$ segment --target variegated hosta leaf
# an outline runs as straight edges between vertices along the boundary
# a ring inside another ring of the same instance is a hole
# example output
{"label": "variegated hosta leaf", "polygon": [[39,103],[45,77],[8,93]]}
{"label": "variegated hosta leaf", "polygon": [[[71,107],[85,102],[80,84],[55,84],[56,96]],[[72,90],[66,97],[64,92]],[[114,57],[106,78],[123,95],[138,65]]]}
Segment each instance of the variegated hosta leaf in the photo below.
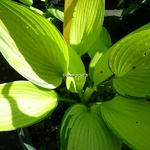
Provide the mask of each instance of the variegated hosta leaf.
{"label": "variegated hosta leaf", "polygon": [[0,97],[0,131],[12,130],[23,127],[28,126],[37,122],[44,118],[49,114],[51,114],[54,109],[56,108],[58,101],[58,96],[55,92],[55,91],[50,90],[41,88],[34,85],[31,82],[27,81],[17,81],[15,82],[3,84],[0,85],[0,92],[1,90]]}
{"label": "variegated hosta leaf", "polygon": [[71,21],[70,34],[70,44],[73,48],[80,56],[87,52],[93,44],[99,35],[100,32],[102,27],[104,16],[104,0],[93,0],[95,1],[89,0],[78,0],[74,11],[73,13],[73,17]]}
{"label": "variegated hosta leaf", "polygon": [[105,124],[102,118],[101,117],[100,109],[100,105],[94,105],[89,108],[86,106],[81,104],[77,104],[72,106],[71,106],[66,113],[63,119],[63,121],[61,127],[61,150],[74,150],[72,149],[81,150],[120,150],[121,148],[121,143],[110,131]]}
{"label": "variegated hosta leaf", "polygon": [[139,150],[148,150],[150,146],[150,141],[149,143],[150,135],[150,102],[149,102],[145,100],[134,99],[130,99],[119,96],[117,98],[116,96],[113,100],[103,103],[102,102],[101,108],[102,116],[104,120],[113,133],[118,137],[125,143],[129,145],[131,148]]}
{"label": "variegated hosta leaf", "polygon": [[86,74],[84,65],[82,61],[75,51],[70,47],[68,47],[69,51],[68,50],[69,54],[69,65],[67,74],[63,74],[66,79],[66,86],[68,90],[72,92],[81,94],[82,92],[83,87],[85,83],[87,76],[87,74]]}
{"label": "variegated hosta leaf", "polygon": [[0,50],[4,56],[11,66],[23,76],[32,82],[42,87],[52,89],[57,87],[61,84],[62,80],[62,73],[66,72],[68,67],[68,49],[66,44],[63,38],[59,32],[47,19],[43,17],[23,6],[13,2],[6,0],[1,0],[0,3]]}
{"label": "variegated hosta leaf", "polygon": [[112,52],[110,56],[109,63],[109,65],[112,71],[115,75],[116,76],[113,82],[114,87],[118,93],[125,96],[128,95],[138,97],[150,97],[150,23],[149,25],[149,29],[141,28],[145,31],[138,30],[138,31],[131,34],[120,41],[112,47]]}

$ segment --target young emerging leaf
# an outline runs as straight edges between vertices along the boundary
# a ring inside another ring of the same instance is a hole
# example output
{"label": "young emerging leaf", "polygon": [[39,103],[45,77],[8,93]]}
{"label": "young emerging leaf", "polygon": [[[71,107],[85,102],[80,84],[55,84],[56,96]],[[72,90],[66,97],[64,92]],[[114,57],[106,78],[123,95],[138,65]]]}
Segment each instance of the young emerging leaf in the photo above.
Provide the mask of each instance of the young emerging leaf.
{"label": "young emerging leaf", "polygon": [[0,3],[0,50],[6,59],[13,68],[23,76],[32,82],[42,87],[52,89],[57,87],[61,84],[62,80],[62,73],[66,72],[68,67],[68,48],[63,38],[56,28],[49,21],[43,17],[23,6],[13,2],[5,0],[1,0]]}
{"label": "young emerging leaf", "polygon": [[56,108],[58,101],[58,97],[55,91],[50,90],[41,88],[34,85],[31,82],[27,81],[17,81],[11,83],[1,84],[0,87],[1,94],[0,95],[0,131],[12,130],[23,127],[28,126],[37,122],[46,117],[47,115],[52,113],[52,111]]}
{"label": "young emerging leaf", "polygon": [[121,148],[121,143],[109,130],[101,117],[100,110],[100,105],[94,105],[89,108],[86,106],[81,104],[77,104],[72,106],[71,106],[66,113],[63,119],[63,121],[61,127],[61,150],[70,150],[74,149],[81,150],[120,150]]}
{"label": "young emerging leaf", "polygon": [[73,17],[71,21],[70,34],[70,44],[73,48],[80,56],[87,52],[93,44],[99,35],[100,32],[102,27],[104,15],[104,0],[93,0],[95,1],[89,0],[78,0],[74,11],[73,13]]}
{"label": "young emerging leaf", "polygon": [[112,48],[113,49],[109,60],[109,65],[112,71],[115,75],[116,76],[113,82],[114,87],[117,91],[119,93],[125,96],[128,95],[138,97],[150,97],[150,77],[149,79],[150,73],[150,30],[148,29],[143,28],[144,31],[138,30],[140,32],[135,32],[126,37],[114,45]]}
{"label": "young emerging leaf", "polygon": [[149,102],[145,100],[133,99],[129,99],[119,96],[117,98],[116,96],[113,100],[103,103],[102,102],[101,108],[102,116],[104,120],[113,133],[118,137],[125,143],[131,147],[131,148],[139,150],[148,150],[150,146],[149,137],[150,139],[150,102]]}

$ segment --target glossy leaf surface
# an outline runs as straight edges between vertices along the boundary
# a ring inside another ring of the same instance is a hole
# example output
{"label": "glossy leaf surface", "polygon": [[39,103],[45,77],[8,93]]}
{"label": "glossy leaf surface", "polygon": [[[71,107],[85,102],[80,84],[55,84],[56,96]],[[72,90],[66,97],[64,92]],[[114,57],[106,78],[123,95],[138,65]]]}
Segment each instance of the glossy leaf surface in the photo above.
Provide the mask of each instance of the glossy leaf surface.
{"label": "glossy leaf surface", "polygon": [[149,149],[150,145],[149,139],[150,137],[150,102],[149,102],[145,100],[133,99],[129,99],[119,96],[117,98],[116,96],[113,100],[103,103],[102,102],[101,108],[102,116],[104,119],[104,120],[113,133],[118,137],[125,143],[129,145],[131,148],[139,150],[145,150]]}
{"label": "glossy leaf surface", "polygon": [[61,128],[61,150],[69,150],[73,149],[82,150],[120,150],[121,148],[121,143],[110,131],[105,124],[101,117],[100,110],[100,105],[94,105],[89,108],[88,109],[85,105],[77,104],[72,106],[71,106],[64,116]]}
{"label": "glossy leaf surface", "polygon": [[113,82],[114,87],[117,91],[119,93],[125,96],[130,95],[128,96],[143,97],[150,97],[150,77],[149,79],[150,73],[150,30],[148,29],[143,28],[144,31],[138,30],[140,32],[135,32],[126,37],[120,41],[112,47],[112,52],[110,56],[109,63],[109,65],[112,71],[115,75],[116,76]]}
{"label": "glossy leaf surface", "polygon": [[77,3],[73,13],[73,17],[71,21],[70,34],[70,44],[73,48],[79,55],[80,56],[87,52],[89,49],[93,44],[99,35],[100,32],[102,27],[104,16],[104,0],[93,0],[95,1],[87,0],[78,0]]}
{"label": "glossy leaf surface", "polygon": [[68,49],[66,44],[63,38],[59,32],[48,20],[41,16],[35,13],[23,6],[13,2],[5,0],[1,0],[0,3],[0,50],[6,59],[13,68],[23,76],[32,82],[42,87],[52,89],[57,87],[61,84],[62,80],[62,73],[67,72],[68,60]]}
{"label": "glossy leaf surface", "polygon": [[3,84],[0,85],[0,92],[1,90],[0,97],[0,131],[12,130],[23,127],[28,126],[37,122],[44,118],[49,114],[51,114],[54,109],[56,108],[58,101],[58,97],[56,93],[54,91],[46,89],[41,88],[34,85],[31,82],[27,81],[17,81],[15,82]]}

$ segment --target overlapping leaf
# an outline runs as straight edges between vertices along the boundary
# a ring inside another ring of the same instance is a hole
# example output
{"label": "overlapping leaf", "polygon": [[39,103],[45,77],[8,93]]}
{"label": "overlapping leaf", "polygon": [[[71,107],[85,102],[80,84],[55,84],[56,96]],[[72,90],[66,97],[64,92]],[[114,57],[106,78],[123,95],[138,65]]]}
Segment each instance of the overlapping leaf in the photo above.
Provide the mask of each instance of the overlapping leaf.
{"label": "overlapping leaf", "polygon": [[[109,35],[106,29],[103,27],[100,34],[97,38],[96,40],[88,52],[88,53],[92,60],[91,61],[89,67],[89,78],[90,76],[91,80],[93,80],[95,85],[99,84],[100,83],[106,79],[110,76],[112,76],[108,74],[106,70],[109,70],[110,73],[110,69],[108,67],[108,60],[109,56],[108,54],[106,58],[106,54],[105,54],[109,47],[110,45],[111,47],[111,40]],[[103,74],[101,73],[102,71],[103,73]]]}
{"label": "overlapping leaf", "polygon": [[100,110],[100,105],[94,105],[89,108],[87,106],[79,104],[76,104],[69,108],[64,117],[63,120],[61,128],[61,150],[69,150],[73,149],[82,150],[120,150],[121,148],[121,143],[109,130],[101,117]]}
{"label": "overlapping leaf", "polygon": [[[121,94],[123,95],[127,95],[139,97],[150,97],[150,30],[146,28],[149,26],[144,26],[144,28],[138,30],[138,31],[131,34],[120,41],[112,47],[112,52],[110,56],[109,63],[109,65],[112,71],[116,76],[116,77],[113,81],[114,88]],[[143,30],[143,31],[140,30],[144,29]]]}
{"label": "overlapping leaf", "polygon": [[5,0],[1,0],[0,3],[0,50],[6,59],[10,64],[13,68],[26,78],[32,82],[42,87],[48,88],[52,89],[60,85],[62,81],[62,73],[67,72],[68,60],[68,51],[67,46],[58,30],[48,21],[43,17],[31,11],[25,7],[21,5],[16,4],[16,3]]}
{"label": "overlapping leaf", "polygon": [[84,65],[82,61],[75,51],[70,47],[68,47],[69,49],[69,65],[67,74],[63,74],[66,79],[66,85],[67,89],[71,91],[71,92],[78,93],[80,95],[81,95],[83,87],[85,83],[87,76],[86,72],[85,71]]}
{"label": "overlapping leaf", "polygon": [[[90,77],[93,81],[94,82],[94,86],[96,86],[107,79],[108,78],[112,76],[113,74],[110,69],[108,63],[110,54],[112,50],[111,48],[105,52],[103,53],[105,54],[97,53],[97,55],[95,55],[90,65],[90,69],[89,71]],[[95,65],[92,64],[94,64],[93,60],[94,62],[94,58],[95,60],[97,56],[98,57],[98,61],[97,59]]]}
{"label": "overlapping leaf", "polygon": [[101,32],[100,31],[99,35],[89,50],[88,53],[91,59],[95,56],[95,54],[99,53],[103,53],[102,54],[112,45],[110,36],[106,28],[102,27]]}
{"label": "overlapping leaf", "polygon": [[60,10],[53,7],[51,9],[51,7],[47,9],[48,12],[58,19],[63,22],[64,20],[64,13]]}
{"label": "overlapping leaf", "polygon": [[101,106],[102,118],[103,116],[104,120],[113,133],[118,137],[124,142],[134,149],[141,150],[148,150],[150,146],[149,137],[150,139],[150,102],[149,102],[145,100],[133,99],[129,99],[119,96],[117,97],[116,97],[112,100],[108,102],[103,103]]}
{"label": "overlapping leaf", "polygon": [[70,33],[70,44],[80,56],[88,51],[98,37],[102,27],[104,15],[104,0],[93,0],[95,1],[87,0],[79,0],[81,1],[77,1],[77,3],[75,9],[73,13],[73,17],[71,22]]}
{"label": "overlapping leaf", "polygon": [[57,105],[58,101],[58,97],[56,93],[54,91],[46,89],[41,88],[34,85],[30,82],[26,81],[16,81],[16,82],[4,84],[1,84],[0,87],[1,94],[0,95],[0,131],[12,130],[23,127],[28,126],[39,121],[45,117],[53,111]]}

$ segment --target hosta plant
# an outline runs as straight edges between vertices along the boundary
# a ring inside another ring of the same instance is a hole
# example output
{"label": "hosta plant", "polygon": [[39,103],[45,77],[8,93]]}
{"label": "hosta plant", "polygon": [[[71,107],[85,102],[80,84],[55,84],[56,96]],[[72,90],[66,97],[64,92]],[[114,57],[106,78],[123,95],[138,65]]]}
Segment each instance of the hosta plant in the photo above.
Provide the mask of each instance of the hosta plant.
{"label": "hosta plant", "polygon": [[[2,54],[11,66],[20,74],[28,80],[26,81],[17,81],[9,83],[0,84],[0,131],[6,131],[13,130],[31,125],[41,120],[51,114],[55,109],[60,101],[64,101],[74,103],[65,113],[62,121],[60,134],[61,146],[60,150],[120,150],[123,142],[134,149],[143,150],[148,150],[150,146],[149,137],[150,139],[150,105],[149,101],[150,93],[150,23],[133,32],[111,46],[110,38],[105,28],[103,28],[104,10],[104,0],[72,0],[70,6],[65,11],[64,38],[55,26],[42,16],[30,10],[26,7],[8,0],[0,0],[0,50]],[[64,82],[69,93],[71,93],[77,98],[67,97],[62,97],[54,90],[62,86]],[[111,86],[116,94],[108,100],[100,98],[104,91],[108,90]],[[84,65],[81,59],[83,54],[88,54],[91,60],[86,73]]]}
{"label": "hosta plant", "polygon": [[122,15],[126,15],[134,13],[142,7],[148,10],[149,10],[150,6],[150,0],[127,0],[127,3],[129,3],[129,6],[125,8],[124,9],[122,13]]}

